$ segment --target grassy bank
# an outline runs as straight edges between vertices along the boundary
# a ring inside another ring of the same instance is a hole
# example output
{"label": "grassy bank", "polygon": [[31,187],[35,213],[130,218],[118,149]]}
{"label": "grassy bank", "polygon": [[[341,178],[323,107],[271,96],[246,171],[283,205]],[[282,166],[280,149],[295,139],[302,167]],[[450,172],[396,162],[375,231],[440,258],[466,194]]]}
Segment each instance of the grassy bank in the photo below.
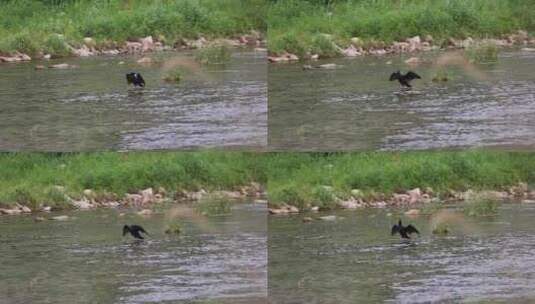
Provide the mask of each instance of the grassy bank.
{"label": "grassy bank", "polygon": [[265,176],[260,168],[259,156],[253,153],[221,152],[146,152],[144,153],[103,153],[59,154],[27,153],[8,153],[0,154],[0,205],[10,205],[16,203],[32,206],[42,203],[57,205],[64,203],[64,195],[55,190],[59,186],[64,187],[67,195],[74,198],[80,197],[84,189],[92,189],[97,193],[114,193],[122,197],[125,193],[133,193],[149,187],[164,187],[172,198],[174,191],[218,190],[228,190],[254,182],[266,183]]}
{"label": "grassy bank", "polygon": [[467,151],[465,152],[415,152],[393,153],[360,153],[308,154],[286,153],[270,156],[270,168],[277,168],[270,171],[268,183],[269,202],[273,206],[286,203],[302,208],[308,204],[319,206],[334,206],[333,194],[340,198],[347,198],[352,195],[351,190],[360,189],[364,198],[373,198],[381,194],[389,195],[419,187],[423,189],[430,186],[436,194],[452,190],[456,191],[475,190],[499,190],[522,182],[535,183],[535,154],[482,151]]}
{"label": "grassy bank", "polygon": [[10,0],[0,2],[0,52],[9,53],[17,50],[31,55],[40,51],[53,54],[64,55],[69,51],[65,48],[65,43],[75,46],[80,45],[84,37],[93,37],[99,45],[106,45],[151,35],[171,45],[180,38],[196,38],[201,35],[207,38],[228,37],[254,30],[265,31],[266,25],[267,3],[263,0],[156,0],[152,1],[138,0],[102,0],[98,1],[80,0]]}
{"label": "grassy bank", "polygon": [[335,55],[337,51],[333,48],[332,41],[341,46],[348,46],[352,37],[359,37],[365,43],[402,41],[408,37],[430,35],[435,39],[434,44],[441,45],[440,41],[451,37],[463,39],[470,36],[474,38],[497,37],[521,29],[530,31],[535,29],[535,2],[520,0],[453,0],[445,1],[423,0],[375,0],[371,1],[359,0],[346,1],[322,0],[273,0],[268,13],[268,40],[269,50],[274,53],[286,51],[300,55],[308,52],[323,55]]}

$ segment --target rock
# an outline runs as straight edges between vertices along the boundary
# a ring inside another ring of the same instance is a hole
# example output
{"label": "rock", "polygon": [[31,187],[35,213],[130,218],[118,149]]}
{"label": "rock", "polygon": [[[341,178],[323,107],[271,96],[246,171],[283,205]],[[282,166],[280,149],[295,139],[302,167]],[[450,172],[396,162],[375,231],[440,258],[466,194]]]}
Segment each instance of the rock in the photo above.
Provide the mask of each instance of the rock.
{"label": "rock", "polygon": [[36,222],[40,222],[45,220],[45,218],[43,217],[38,216],[34,218],[35,223]]}
{"label": "rock", "polygon": [[319,217],[320,220],[327,221],[334,221],[338,219],[338,217],[334,215],[330,215],[328,216],[323,216]]}
{"label": "rock", "polygon": [[126,41],[126,51],[131,54],[140,53],[142,52],[143,48],[143,44],[139,42],[132,42],[128,41],[127,43]]}
{"label": "rock", "polygon": [[414,36],[414,37],[406,39],[406,42],[409,43],[409,51],[411,52],[416,51],[421,49],[421,40],[420,36]]}
{"label": "rock", "polygon": [[119,212],[118,217],[123,217],[127,214],[123,213],[120,213]]}
{"label": "rock", "polygon": [[407,211],[404,214],[408,216],[416,216],[420,215],[421,211],[418,209],[411,209]]}
{"label": "rock", "polygon": [[[120,51],[116,49],[111,49],[113,50],[104,50],[100,52],[104,55],[116,55],[120,54]],[[119,64],[121,64],[120,62]]]}
{"label": "rock", "polygon": [[29,207],[25,206],[21,206],[20,209],[23,213],[31,213],[32,211]]}
{"label": "rock", "polygon": [[33,68],[36,70],[40,70],[45,69],[45,66],[43,65],[37,65]]}
{"label": "rock", "polygon": [[465,40],[461,41],[460,46],[462,48],[468,48],[474,44],[474,40],[470,37],[466,38]]}
{"label": "rock", "polygon": [[146,189],[141,191],[140,193],[142,198],[141,199],[141,204],[147,204],[151,203],[155,201],[154,193],[152,188],[148,188]]}
{"label": "rock", "polygon": [[47,60],[51,59],[51,54],[45,54],[43,57],[43,59]]}
{"label": "rock", "polygon": [[92,208],[94,207],[85,197],[78,201],[72,201],[72,205],[76,207],[78,209],[83,210],[87,210]]}
{"label": "rock", "polygon": [[62,64],[58,64],[50,65],[49,68],[54,69],[63,69],[75,68],[79,67],[75,65],[71,65],[66,63],[60,63]]}
{"label": "rock", "polygon": [[420,188],[416,188],[409,191],[407,191],[407,193],[409,196],[409,204],[412,204],[420,202],[422,199],[422,194]]}
{"label": "rock", "polygon": [[359,47],[363,47],[363,43],[362,39],[361,39],[358,37],[354,37],[350,39],[351,44],[356,47],[358,48]]}
{"label": "rock", "polygon": [[52,220],[60,221],[64,221],[69,220],[69,216],[65,215],[60,215],[62,216],[56,216],[49,218]]}
{"label": "rock", "polygon": [[362,203],[352,198],[352,199],[345,201],[341,201],[337,202],[337,204],[340,208],[345,209],[355,209],[363,207]]}
{"label": "rock", "polygon": [[114,208],[119,207],[120,205],[120,203],[115,201],[109,201],[111,202],[107,202],[101,203],[102,205],[107,207]]}
{"label": "rock", "polygon": [[387,217],[391,217],[393,214],[389,212],[389,213],[386,214]]}
{"label": "rock", "polygon": [[421,62],[420,58],[416,57],[412,57],[406,60],[405,61],[406,64],[412,65],[416,65],[420,63]]}
{"label": "rock", "polygon": [[143,199],[142,195],[136,194],[126,194],[125,196],[125,200],[127,204],[134,205],[141,205],[143,200]]}
{"label": "rock", "polygon": [[341,51],[341,53],[345,56],[350,57],[354,57],[362,55],[362,53],[357,50],[357,48],[352,44],[347,48]]}
{"label": "rock", "polygon": [[379,201],[375,203],[374,207],[379,208],[383,208],[387,207],[387,203],[383,201]]}
{"label": "rock", "polygon": [[96,194],[93,190],[89,189],[85,189],[84,191],[83,189],[83,194],[86,198],[90,199],[94,199],[96,198]]}
{"label": "rock", "polygon": [[392,61],[390,60],[386,62],[387,65],[391,65],[392,63]]}
{"label": "rock", "polygon": [[85,45],[84,44],[81,48],[77,49],[73,49],[73,54],[80,57],[87,57],[92,56],[95,54]]}
{"label": "rock", "polygon": [[410,44],[407,42],[394,42],[391,47],[391,49],[398,53],[407,52],[408,52],[410,48]]}
{"label": "rock", "polygon": [[268,208],[268,212],[271,214],[275,215],[282,214],[286,214],[289,212],[285,209],[281,208],[277,209],[273,208]]}
{"label": "rock", "polygon": [[126,63],[124,61],[120,61],[119,63],[118,61],[118,65],[123,65]]}
{"label": "rock", "polygon": [[299,60],[299,57],[297,55],[289,53],[284,53],[283,55],[279,56],[268,56],[268,61],[274,63],[280,62],[297,61]]}
{"label": "rock", "polygon": [[258,199],[253,201],[255,202],[253,203],[258,204],[267,204],[268,202],[268,200]]}
{"label": "rock", "polygon": [[314,220],[310,217],[304,217],[302,220],[302,222],[306,223],[311,222]]}
{"label": "rock", "polygon": [[189,43],[188,44],[189,47],[195,49],[199,49],[204,47],[208,42],[204,37],[200,37],[200,38]]}
{"label": "rock", "polygon": [[314,54],[310,56],[310,59],[313,60],[318,60],[319,58],[319,54]]}
{"label": "rock", "polygon": [[0,209],[0,214],[11,215],[17,215],[22,213],[22,210],[18,209]]}
{"label": "rock", "polygon": [[424,38],[423,41],[431,44],[433,41],[433,37],[431,35],[427,34]]}
{"label": "rock", "polygon": [[411,198],[409,194],[398,194],[396,193],[395,195],[394,193],[392,198],[394,203],[400,205],[407,204],[410,202],[410,198]]}
{"label": "rock", "polygon": [[94,48],[96,45],[96,43],[94,39],[90,37],[85,37],[83,40],[84,45],[89,48]]}
{"label": "rock", "polygon": [[364,192],[363,194],[362,190],[358,189],[352,189],[350,192],[353,197],[357,199],[361,199],[364,198]]}
{"label": "rock", "polygon": [[310,211],[315,212],[319,212],[319,207],[318,206],[314,206],[310,208]]}
{"label": "rock", "polygon": [[49,206],[45,206],[41,208],[41,211],[45,212],[49,212],[51,211],[51,207]]}
{"label": "rock", "polygon": [[535,52],[535,48],[529,48],[525,47],[527,48],[523,48],[520,50],[527,52]]}
{"label": "rock", "polygon": [[152,63],[152,59],[149,57],[144,57],[142,58],[138,60],[137,59],[137,63],[142,64],[150,64]]}
{"label": "rock", "polygon": [[286,207],[289,213],[299,213],[299,209],[297,207],[293,206],[288,206]]}
{"label": "rock", "polygon": [[136,213],[139,215],[146,216],[152,215],[153,213],[153,211],[149,209],[144,209]]}
{"label": "rock", "polygon": [[[330,64],[325,64],[319,65],[316,67],[323,69],[335,69],[340,67],[342,66],[332,63],[328,63]],[[331,191],[332,189],[332,187],[328,186],[323,186],[326,190]]]}
{"label": "rock", "polygon": [[154,48],[154,42],[152,36],[148,36],[144,38],[141,38],[139,42],[142,44],[142,52],[152,51]]}
{"label": "rock", "polygon": [[529,199],[525,199],[521,201],[521,203],[526,204],[535,204],[535,200]]}
{"label": "rock", "polygon": [[237,191],[217,191],[213,193],[216,195],[220,195],[226,197],[230,199],[239,199],[243,198],[243,196],[241,192]]}

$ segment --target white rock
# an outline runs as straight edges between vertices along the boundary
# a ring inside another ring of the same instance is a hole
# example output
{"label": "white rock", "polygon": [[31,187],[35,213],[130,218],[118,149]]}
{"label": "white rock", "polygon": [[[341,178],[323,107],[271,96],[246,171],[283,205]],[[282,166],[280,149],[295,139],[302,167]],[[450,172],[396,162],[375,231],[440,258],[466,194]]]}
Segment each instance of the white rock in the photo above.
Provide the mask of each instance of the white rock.
{"label": "white rock", "polygon": [[0,214],[13,215],[17,215],[22,213],[22,210],[18,209],[0,209]]}
{"label": "white rock", "polygon": [[81,210],[87,210],[93,208],[93,206],[85,197],[78,201],[72,201],[72,204],[77,208]]}
{"label": "white rock", "polygon": [[69,219],[70,218],[66,215],[62,215],[60,216],[56,216],[49,218],[52,220],[61,221],[65,221]]}
{"label": "white rock", "polygon": [[32,211],[29,207],[25,206],[23,206],[19,209],[24,213],[31,213]]}
{"label": "white rock", "polygon": [[422,61],[417,57],[412,57],[406,60],[405,61],[406,64],[415,65],[419,64]]}
{"label": "white rock", "polygon": [[140,211],[136,214],[144,216],[152,215],[153,213],[153,211],[149,209],[144,209]]}
{"label": "white rock", "polygon": [[141,191],[142,200],[141,201],[142,204],[146,204],[154,202],[154,193],[152,188],[148,188],[146,189]]}
{"label": "white rock", "polygon": [[137,63],[142,64],[148,64],[152,63],[152,59],[149,57],[144,57],[142,58],[138,60],[137,59]]}
{"label": "white rock", "polygon": [[152,36],[148,36],[144,38],[141,38],[140,41],[141,45],[142,43],[142,50],[143,52],[152,51],[154,48],[154,42]]}
{"label": "white rock", "polygon": [[407,193],[409,196],[409,204],[412,204],[420,202],[422,199],[422,193],[420,189],[421,188],[416,188],[409,191],[407,191]]}
{"label": "white rock", "polygon": [[330,216],[323,216],[319,217],[320,220],[327,221],[334,221],[338,219],[337,216],[333,215],[328,215]]}
{"label": "white rock", "polygon": [[420,215],[421,211],[418,209],[411,209],[407,211],[404,214],[408,216],[416,216]]}

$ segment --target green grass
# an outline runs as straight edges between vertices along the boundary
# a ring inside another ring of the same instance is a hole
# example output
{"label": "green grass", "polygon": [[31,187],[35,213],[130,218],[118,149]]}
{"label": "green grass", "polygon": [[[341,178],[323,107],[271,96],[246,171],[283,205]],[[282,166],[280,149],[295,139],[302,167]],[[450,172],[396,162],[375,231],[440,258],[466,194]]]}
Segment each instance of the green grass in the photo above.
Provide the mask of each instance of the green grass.
{"label": "green grass", "polygon": [[80,198],[84,189],[93,189],[99,196],[108,196],[113,192],[120,197],[127,193],[133,193],[149,187],[156,189],[162,187],[166,189],[169,197],[173,197],[173,192],[182,190],[195,191],[202,188],[208,190],[231,190],[236,187],[246,185],[253,181],[261,183],[266,183],[265,176],[259,168],[260,164],[257,160],[260,156],[254,153],[222,152],[177,152],[103,153],[57,154],[35,153],[0,153],[0,205],[10,205],[16,202],[34,207],[40,203],[46,203],[53,206],[63,206],[66,202],[64,193],[74,198]]}
{"label": "green grass", "polygon": [[97,196],[111,196],[114,192],[118,197],[150,187],[157,189],[162,186],[172,198],[175,191],[220,190],[231,190],[254,181],[267,186],[270,204],[275,205],[287,203],[301,208],[310,205],[332,208],[336,197],[344,199],[357,194],[363,198],[375,198],[419,187],[423,189],[430,187],[438,196],[449,191],[484,190],[501,190],[522,182],[535,183],[535,153],[523,153],[471,150],[452,152],[382,152],[346,153],[258,153],[209,151],[187,152],[85,153],[48,154],[44,153],[0,153],[0,205],[10,205],[18,202],[32,206],[43,202],[60,205],[65,204],[65,194],[74,198],[80,197],[84,189],[93,189]]}
{"label": "green grass", "polygon": [[98,45],[106,45],[113,41],[121,43],[127,40],[151,35],[162,40],[171,45],[180,38],[196,38],[202,35],[207,38],[228,37],[250,32],[251,30],[266,31],[267,1],[261,0],[114,0],[40,1],[36,0],[13,0],[0,2],[0,52],[8,53],[18,50],[32,55],[40,51],[52,52],[55,56],[65,53],[63,41],[75,46],[81,45],[84,37],[94,37]]}
{"label": "green grass", "polygon": [[418,35],[432,35],[437,45],[449,37],[459,38],[474,37],[472,38],[497,37],[520,29],[535,30],[535,2],[520,0],[450,0],[446,1],[422,0],[341,0],[334,1],[272,0],[268,14],[268,43],[270,52],[277,53],[287,51],[301,55],[309,52],[332,57],[333,52],[327,45],[325,39],[316,39],[321,34],[331,34],[331,40],[342,46],[347,46],[352,37],[359,37],[365,41],[382,41],[389,43]]}
{"label": "green grass", "polygon": [[492,189],[497,190],[522,182],[535,183],[535,154],[523,153],[513,153],[475,150],[458,152],[417,152],[387,153],[379,152],[357,153],[332,153],[327,155],[319,153],[286,153],[276,154],[269,157],[269,165],[263,165],[269,170],[268,187],[269,203],[274,206],[286,203],[301,207],[308,204],[323,206],[334,201],[323,191],[318,191],[318,187],[329,186],[338,197],[350,196],[353,189],[359,189],[366,198],[379,197],[383,194],[388,196],[394,193],[402,193],[409,189],[430,187],[438,195],[451,190],[459,191]]}

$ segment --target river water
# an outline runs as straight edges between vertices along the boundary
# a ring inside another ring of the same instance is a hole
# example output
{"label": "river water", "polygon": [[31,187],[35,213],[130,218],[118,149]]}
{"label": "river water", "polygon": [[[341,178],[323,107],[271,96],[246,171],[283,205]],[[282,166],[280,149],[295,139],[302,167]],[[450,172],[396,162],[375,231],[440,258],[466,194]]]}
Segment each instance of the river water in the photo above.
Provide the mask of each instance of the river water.
{"label": "river water", "polygon": [[[268,68],[269,98],[269,146],[275,150],[295,150],[310,151],[426,149],[477,147],[483,146],[510,149],[532,149],[535,145],[535,68],[535,53],[517,50],[501,51],[497,63],[471,65],[458,63],[454,58],[463,55],[458,53],[431,52],[418,54],[424,63],[412,68],[403,62],[410,55],[397,55],[378,57],[369,56],[354,58],[343,58],[313,62],[312,65],[336,63],[340,68],[303,70],[303,63],[289,64],[270,64]],[[400,93],[399,83],[387,81],[391,73],[397,70],[404,72],[410,69],[418,73],[423,79],[414,81],[412,93]],[[431,81],[433,76],[442,69],[449,75],[449,81],[437,83]],[[448,63],[440,69],[437,64],[441,60]],[[445,60],[443,56],[450,56],[452,60]]]}
{"label": "river water", "polygon": [[[179,219],[183,233],[177,237],[164,234],[169,218],[165,209],[150,217],[143,217],[127,211],[115,210],[84,211],[67,213],[72,219],[65,221],[51,221],[35,222],[31,216],[0,216],[0,303],[178,303],[265,303],[267,293],[266,210],[264,205],[248,204],[237,204],[230,215],[214,217],[201,221],[190,218]],[[135,223],[143,226],[150,234],[144,241],[137,241],[130,237],[122,237],[122,225]],[[128,213],[120,217],[120,212]]]}
{"label": "river water", "polygon": [[[454,211],[456,221],[450,227],[452,232],[445,236],[432,235],[429,217],[407,218],[402,216],[400,210],[383,210],[341,211],[332,213],[342,218],[336,221],[315,221],[311,223],[302,223],[302,217],[312,215],[284,216],[271,216],[268,221],[269,233],[269,295],[271,304],[288,303],[457,303],[462,301],[481,303],[530,303],[535,301],[535,257],[532,252],[535,247],[534,223],[535,206],[523,204],[508,204],[501,207],[497,216],[474,218],[465,217],[462,213]],[[422,234],[408,241],[390,235],[390,228],[401,217],[405,225],[412,222]]]}
{"label": "river water", "polygon": [[[195,63],[194,54],[190,52],[180,52],[156,53],[152,55],[154,64],[144,66],[136,63],[137,57],[124,56],[58,59],[58,60],[0,65],[0,150],[63,151],[115,150],[186,149],[217,146],[225,148],[262,149],[267,143],[267,107],[266,52],[244,51],[235,51],[227,65],[201,66]],[[147,84],[143,89],[136,89],[126,86],[125,74],[134,71],[141,72]],[[165,83],[162,79],[170,68],[182,67],[182,81],[178,84]],[[64,62],[78,66],[74,69],[55,69],[33,70],[37,64],[50,65]]]}

